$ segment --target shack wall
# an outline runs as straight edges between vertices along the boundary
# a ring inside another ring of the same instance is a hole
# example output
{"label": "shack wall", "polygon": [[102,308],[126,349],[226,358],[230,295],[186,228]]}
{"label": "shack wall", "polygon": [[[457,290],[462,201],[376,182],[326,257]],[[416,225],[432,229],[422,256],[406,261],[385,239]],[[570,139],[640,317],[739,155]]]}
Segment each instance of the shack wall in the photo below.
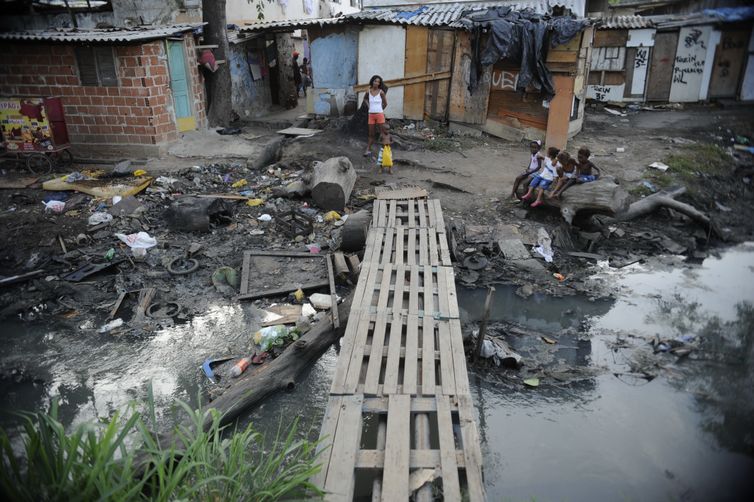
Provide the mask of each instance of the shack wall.
{"label": "shack wall", "polygon": [[[358,51],[358,84],[368,84],[372,75],[380,75],[385,81],[405,78],[406,29],[402,26],[380,25],[364,26],[359,34]],[[388,106],[385,112],[387,118],[403,118],[404,100],[404,86],[396,86],[387,91]],[[364,93],[359,93],[358,100],[363,99]]]}
{"label": "shack wall", "polygon": [[352,89],[357,82],[358,70],[357,66],[358,60],[359,31],[354,27],[324,27],[322,28],[309,28],[308,34],[311,51],[313,87],[310,91],[310,97],[307,101],[307,112],[320,115],[338,116],[344,113],[355,111],[356,101],[356,95]]}
{"label": "shack wall", "polygon": [[272,98],[268,71],[263,49],[257,47],[254,42],[243,44],[230,44],[229,62],[230,66],[232,87],[232,102],[233,110],[242,118],[254,118],[266,114],[272,107]]}
{"label": "shack wall", "polygon": [[[165,42],[161,40],[147,43],[113,47],[118,79],[118,86],[92,86],[81,83],[73,44],[0,42],[0,94],[10,96],[59,96],[62,102],[71,144],[85,146],[84,156],[94,148],[101,151],[124,152],[142,156],[159,154],[164,145],[178,138],[169,74]],[[194,60],[188,58],[186,66],[196,121],[199,128],[206,126],[205,99],[202,79]],[[194,52],[193,36],[185,36],[187,56]]]}

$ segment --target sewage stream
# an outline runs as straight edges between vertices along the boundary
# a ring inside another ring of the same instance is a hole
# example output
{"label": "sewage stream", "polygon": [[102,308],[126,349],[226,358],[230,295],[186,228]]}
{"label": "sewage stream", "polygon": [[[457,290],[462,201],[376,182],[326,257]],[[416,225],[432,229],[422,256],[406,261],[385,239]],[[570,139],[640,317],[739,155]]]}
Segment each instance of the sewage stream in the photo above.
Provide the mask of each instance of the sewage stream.
{"label": "sewage stream", "polygon": [[[524,301],[510,287],[498,286],[491,320],[516,322],[522,327],[546,333],[560,333],[544,359],[536,359],[544,342],[537,337],[507,337],[512,347],[524,356],[526,367],[584,369],[576,381],[562,382],[545,376],[538,388],[523,388],[515,370],[473,370],[469,374],[482,441],[486,487],[490,501],[637,500],[751,500],[754,460],[754,243],[732,248],[696,267],[664,259],[653,265],[635,265],[619,271],[601,270],[594,279],[614,288],[616,301],[591,301],[582,297],[554,298],[534,295]],[[51,395],[61,395],[61,418],[66,425],[107,416],[133,399],[143,398],[151,379],[158,407],[169,422],[172,400],[179,398],[193,403],[206,382],[199,369],[204,358],[241,351],[257,323],[252,307],[229,304],[210,306],[207,313],[142,339],[116,338],[90,330],[52,329],[37,323],[4,322],[0,364],[0,424],[12,430],[17,420],[7,411],[45,408]],[[239,423],[251,423],[270,436],[296,418],[301,419],[301,434],[316,438],[326,404],[337,356],[333,347],[307,372],[294,390],[271,397]],[[656,334],[663,340],[691,334],[704,341],[694,353],[681,361],[670,354],[654,354],[649,342]],[[486,291],[458,289],[463,320],[470,324],[479,319]],[[650,381],[633,376],[643,368],[658,376]]]}

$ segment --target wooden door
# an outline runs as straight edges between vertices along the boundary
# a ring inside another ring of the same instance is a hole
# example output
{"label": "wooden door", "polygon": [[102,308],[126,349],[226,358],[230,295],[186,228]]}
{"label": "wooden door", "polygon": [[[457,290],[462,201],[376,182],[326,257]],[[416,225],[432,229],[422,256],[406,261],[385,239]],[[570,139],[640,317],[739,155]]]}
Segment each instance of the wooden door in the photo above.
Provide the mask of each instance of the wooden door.
{"label": "wooden door", "polygon": [[184,46],[182,41],[178,41],[168,40],[168,58],[170,77],[170,82],[173,98],[176,120],[176,124],[179,131],[186,131],[196,129],[197,125],[192,108],[184,51]]}
{"label": "wooden door", "polygon": [[[438,73],[451,71],[454,40],[454,31],[434,29],[429,32],[427,51],[427,73]],[[427,82],[424,101],[424,114],[432,119],[443,121],[447,120],[449,94],[450,90],[450,79],[444,79]]]}
{"label": "wooden door", "polygon": [[730,31],[722,33],[720,42],[717,47],[711,79],[709,98],[732,98],[736,96],[743,63],[747,54],[747,43],[750,34],[746,31]]}
{"label": "wooden door", "polygon": [[[416,26],[406,26],[406,35],[405,65],[404,72],[405,77],[417,77],[425,75],[427,68],[427,56],[428,28]],[[405,86],[404,95],[403,114],[405,118],[415,120],[423,120],[424,116],[424,99],[426,84],[424,81],[419,83],[411,84]]]}
{"label": "wooden door", "polygon": [[646,96],[647,101],[667,101],[670,95],[670,90],[672,82],[674,61],[677,48],[678,36],[678,32],[657,32],[655,38],[655,44],[652,53],[652,58],[649,70],[649,75]]}

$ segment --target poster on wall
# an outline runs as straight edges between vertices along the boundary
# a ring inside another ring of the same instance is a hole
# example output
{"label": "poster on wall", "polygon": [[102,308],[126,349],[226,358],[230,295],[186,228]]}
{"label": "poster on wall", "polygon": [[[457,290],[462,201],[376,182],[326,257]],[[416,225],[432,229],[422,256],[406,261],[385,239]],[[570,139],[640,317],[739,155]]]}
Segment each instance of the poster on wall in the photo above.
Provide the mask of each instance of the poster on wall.
{"label": "poster on wall", "polygon": [[54,149],[50,124],[43,105],[43,100],[38,98],[0,98],[0,127],[5,147],[10,151],[50,151]]}

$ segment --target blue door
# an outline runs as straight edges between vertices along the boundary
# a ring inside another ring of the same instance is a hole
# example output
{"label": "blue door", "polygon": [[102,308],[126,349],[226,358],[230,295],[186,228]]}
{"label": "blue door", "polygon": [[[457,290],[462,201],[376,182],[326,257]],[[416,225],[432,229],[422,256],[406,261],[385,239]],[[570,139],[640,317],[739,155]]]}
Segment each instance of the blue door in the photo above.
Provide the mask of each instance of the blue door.
{"label": "blue door", "polygon": [[169,41],[167,43],[171,90],[172,90],[177,126],[179,131],[184,131],[196,129],[196,121],[193,115],[189,90],[183,41]]}

